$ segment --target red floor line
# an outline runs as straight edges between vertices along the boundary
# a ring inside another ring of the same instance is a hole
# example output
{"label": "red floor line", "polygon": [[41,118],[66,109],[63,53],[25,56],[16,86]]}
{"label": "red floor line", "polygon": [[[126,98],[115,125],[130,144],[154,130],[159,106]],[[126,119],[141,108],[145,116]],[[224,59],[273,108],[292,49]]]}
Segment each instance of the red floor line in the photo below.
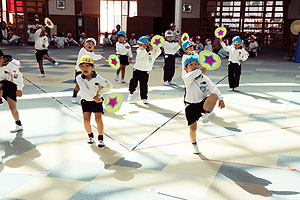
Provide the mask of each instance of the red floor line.
{"label": "red floor line", "polygon": [[[63,106],[74,114],[78,117],[83,120],[83,117],[74,111],[68,106],[63,103],[58,99],[52,96],[45,90],[28,79],[24,76],[23,77],[23,78],[34,86],[39,90],[46,94],[51,98]],[[105,133],[102,134],[106,135],[109,138],[117,143],[124,148],[129,151],[130,149],[126,146],[123,144],[119,142],[115,139],[109,135]],[[92,125],[93,127],[97,129],[98,128],[94,125]]]}
{"label": "red floor line", "polygon": [[[288,126],[286,127],[271,129],[255,131],[253,131],[242,133],[245,134],[250,134],[264,132],[276,131],[277,130],[288,129],[300,127],[300,126]],[[152,146],[148,147],[140,148],[136,149],[139,150],[150,149],[160,147],[174,145],[188,143],[191,141],[185,141],[183,142],[178,142],[166,144]],[[237,134],[228,134],[230,135],[217,136],[209,138],[206,138],[198,139],[197,142],[201,141],[205,141],[219,139],[227,137],[237,136]],[[240,134],[242,134],[241,132]]]}

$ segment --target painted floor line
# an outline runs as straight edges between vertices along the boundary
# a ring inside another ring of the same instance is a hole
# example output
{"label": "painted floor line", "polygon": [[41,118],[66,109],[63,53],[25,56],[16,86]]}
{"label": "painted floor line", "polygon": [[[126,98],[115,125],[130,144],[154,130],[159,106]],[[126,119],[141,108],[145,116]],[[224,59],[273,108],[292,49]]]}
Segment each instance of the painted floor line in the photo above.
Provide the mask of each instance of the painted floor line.
{"label": "painted floor line", "polygon": [[[83,117],[74,111],[69,107],[56,98],[50,95],[48,96],[63,106],[74,114],[78,117],[83,120]],[[46,94],[48,94],[48,92],[43,89],[25,77],[23,75],[23,78],[34,86],[41,91]],[[125,148],[127,150],[131,150],[128,147],[123,144],[119,142],[115,139],[109,135],[105,133],[102,134],[106,135],[109,138],[117,143],[121,146]],[[98,128],[94,125],[92,125],[93,127],[97,129]]]}

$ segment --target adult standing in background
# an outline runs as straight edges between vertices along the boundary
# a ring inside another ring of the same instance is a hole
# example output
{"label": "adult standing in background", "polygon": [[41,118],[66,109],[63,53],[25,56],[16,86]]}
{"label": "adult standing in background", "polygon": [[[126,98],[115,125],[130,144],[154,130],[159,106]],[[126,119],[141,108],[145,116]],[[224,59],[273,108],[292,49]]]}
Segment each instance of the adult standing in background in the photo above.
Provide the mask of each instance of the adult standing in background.
{"label": "adult standing in background", "polygon": [[3,21],[1,23],[0,39],[1,44],[8,44],[8,31],[9,33],[7,26],[6,28],[6,23],[7,22]]}

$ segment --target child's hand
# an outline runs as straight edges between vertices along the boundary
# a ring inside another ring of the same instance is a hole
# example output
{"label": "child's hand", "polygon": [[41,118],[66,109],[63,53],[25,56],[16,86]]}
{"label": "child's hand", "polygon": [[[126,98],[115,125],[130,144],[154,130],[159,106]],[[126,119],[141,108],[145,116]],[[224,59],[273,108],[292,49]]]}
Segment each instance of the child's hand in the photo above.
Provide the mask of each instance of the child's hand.
{"label": "child's hand", "polygon": [[132,58],[129,58],[129,62],[133,61],[132,60]]}
{"label": "child's hand", "polygon": [[104,63],[106,60],[103,56],[101,59]]}
{"label": "child's hand", "polygon": [[151,46],[149,50],[152,51],[155,49],[152,47]]}
{"label": "child's hand", "polygon": [[221,109],[225,107],[225,104],[223,100],[220,100],[219,102],[219,106],[217,106]]}
{"label": "child's hand", "polygon": [[205,74],[207,70],[206,68],[203,68],[199,70],[203,71],[202,72],[202,74]]}
{"label": "child's hand", "polygon": [[44,44],[41,46],[44,48],[46,48]]}
{"label": "child's hand", "polygon": [[220,42],[223,42],[222,38],[220,38]]}
{"label": "child's hand", "polygon": [[100,96],[96,96],[92,99],[97,103],[101,103],[103,101],[102,98],[98,97]]}
{"label": "child's hand", "polygon": [[179,43],[178,41],[178,45],[180,45],[181,46],[183,42],[181,40]]}
{"label": "child's hand", "polygon": [[125,46],[126,49],[130,49],[132,47],[128,46]]}
{"label": "child's hand", "polygon": [[22,91],[21,90],[17,90],[16,93],[17,98],[18,97],[22,97]]}
{"label": "child's hand", "polygon": [[243,60],[239,60],[240,64],[244,61]]}

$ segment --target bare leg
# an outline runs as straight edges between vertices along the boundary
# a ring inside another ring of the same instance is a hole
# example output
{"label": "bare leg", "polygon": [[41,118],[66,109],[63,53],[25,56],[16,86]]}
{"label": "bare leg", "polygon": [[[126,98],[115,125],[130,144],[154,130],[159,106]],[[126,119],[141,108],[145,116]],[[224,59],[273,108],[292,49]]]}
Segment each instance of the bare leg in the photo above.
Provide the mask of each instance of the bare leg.
{"label": "bare leg", "polygon": [[196,142],[196,138],[197,126],[197,122],[199,121],[196,121],[190,125],[189,126],[190,138],[192,143]]}
{"label": "bare leg", "polygon": [[122,79],[124,79],[125,75],[125,71],[126,65],[122,65]]}
{"label": "bare leg", "polygon": [[11,99],[12,98],[7,97],[7,102],[9,106],[11,112],[15,121],[19,121],[20,119],[19,120],[19,115],[18,111],[16,107],[16,102]]}
{"label": "bare leg", "polygon": [[53,63],[54,60],[48,55],[46,54],[42,56],[44,57],[42,58],[46,59],[52,63]]}
{"label": "bare leg", "polygon": [[39,68],[41,72],[44,72],[43,63],[43,61],[39,61],[38,64],[39,64]]}
{"label": "bare leg", "polygon": [[92,129],[90,123],[91,116],[91,112],[84,112],[83,114],[84,122],[84,126],[87,133],[88,134],[92,133]]}
{"label": "bare leg", "polygon": [[102,114],[100,111],[99,113],[95,113],[95,120],[97,124],[98,133],[99,135],[103,135],[104,125],[103,127]]}
{"label": "bare leg", "polygon": [[210,111],[213,111],[214,108],[218,99],[218,96],[216,94],[212,93],[206,100],[207,101],[205,101],[203,106],[204,110],[208,111],[212,112]]}
{"label": "bare leg", "polygon": [[76,82],[76,85],[74,89],[75,91],[79,91],[80,89],[78,84]]}

